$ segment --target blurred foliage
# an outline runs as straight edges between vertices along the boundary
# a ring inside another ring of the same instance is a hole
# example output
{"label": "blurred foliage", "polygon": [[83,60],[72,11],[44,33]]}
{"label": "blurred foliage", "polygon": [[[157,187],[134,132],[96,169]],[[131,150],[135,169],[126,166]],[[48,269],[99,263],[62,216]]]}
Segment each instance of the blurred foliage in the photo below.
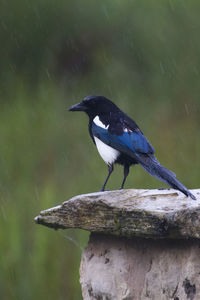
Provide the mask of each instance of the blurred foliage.
{"label": "blurred foliage", "polygon": [[[112,99],[137,122],[156,150],[160,161],[175,172],[180,180],[190,188],[199,188],[200,142],[200,102],[199,98],[200,46],[199,32],[200,22],[199,14],[200,1],[143,1],[82,1],[22,0],[18,2],[7,0],[1,0],[0,19],[0,99],[1,103],[0,118],[0,136],[1,140],[0,159],[1,216],[0,221],[0,299],[77,299],[81,299],[78,270],[80,262],[81,250],[87,243],[88,233],[77,230],[61,231],[57,232],[34,224],[33,219],[41,210],[57,205],[76,194],[99,191],[107,172],[105,164],[97,154],[87,132],[87,117],[83,114],[67,112],[67,108],[89,94],[102,94]],[[160,182],[146,173],[139,167],[134,167],[127,181],[126,188],[152,188],[165,186]],[[108,184],[108,189],[115,189],[120,185],[122,178],[122,169],[117,167]]]}

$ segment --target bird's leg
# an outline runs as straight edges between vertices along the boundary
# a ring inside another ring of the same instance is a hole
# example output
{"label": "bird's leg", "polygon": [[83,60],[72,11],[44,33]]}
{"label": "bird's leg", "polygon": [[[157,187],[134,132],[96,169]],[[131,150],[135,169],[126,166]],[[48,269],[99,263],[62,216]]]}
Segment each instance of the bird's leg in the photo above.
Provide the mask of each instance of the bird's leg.
{"label": "bird's leg", "polygon": [[125,164],[124,167],[124,176],[122,184],[120,188],[121,189],[123,189],[126,179],[129,173],[129,165]]}
{"label": "bird's leg", "polygon": [[105,187],[110,176],[114,169],[113,165],[108,165],[108,174],[106,179],[100,191],[104,191],[105,189]]}

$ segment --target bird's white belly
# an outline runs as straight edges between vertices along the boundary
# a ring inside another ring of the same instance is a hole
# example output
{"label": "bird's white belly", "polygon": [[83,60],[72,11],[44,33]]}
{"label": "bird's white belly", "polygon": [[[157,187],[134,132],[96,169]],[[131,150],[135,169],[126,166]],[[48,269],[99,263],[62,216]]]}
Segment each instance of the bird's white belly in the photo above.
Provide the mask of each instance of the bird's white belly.
{"label": "bird's white belly", "polygon": [[100,155],[105,162],[110,165],[113,164],[119,155],[120,153],[119,151],[109,146],[104,143],[99,139],[96,137],[94,137],[97,148]]}

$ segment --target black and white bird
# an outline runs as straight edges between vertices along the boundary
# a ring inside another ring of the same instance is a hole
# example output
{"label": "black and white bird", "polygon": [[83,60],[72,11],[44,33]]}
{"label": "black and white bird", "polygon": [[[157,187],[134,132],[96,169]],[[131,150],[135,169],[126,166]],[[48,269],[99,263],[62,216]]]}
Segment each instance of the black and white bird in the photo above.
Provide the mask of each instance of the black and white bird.
{"label": "black and white bird", "polygon": [[124,176],[121,187],[122,190],[123,188],[127,177],[129,173],[129,169],[131,165],[139,164],[151,175],[166,183],[173,188],[181,191],[181,192],[195,200],[195,196],[179,181],[177,179],[175,174],[160,164],[154,154],[155,152],[152,146],[135,122],[126,114],[121,111],[115,104],[104,96],[96,95],[84,97],[83,101],[72,106],[68,111],[83,111],[89,116],[89,132],[92,139],[97,148],[100,155],[108,166],[108,175],[102,187],[101,191],[104,191],[107,182],[114,168],[114,164],[117,163],[124,166]]}

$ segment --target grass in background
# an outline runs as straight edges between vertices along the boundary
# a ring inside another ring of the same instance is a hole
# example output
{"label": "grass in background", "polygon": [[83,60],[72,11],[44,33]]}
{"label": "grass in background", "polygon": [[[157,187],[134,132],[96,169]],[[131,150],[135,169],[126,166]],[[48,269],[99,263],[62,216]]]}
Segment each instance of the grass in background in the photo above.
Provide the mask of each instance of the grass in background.
{"label": "grass in background", "polygon": [[[2,104],[0,115],[1,121],[0,133],[1,139],[0,159],[1,197],[0,237],[1,251],[0,267],[1,271],[0,290],[2,299],[41,299],[42,295],[48,295],[47,299],[81,299],[78,279],[78,272],[82,247],[86,245],[88,234],[80,230],[61,231],[57,232],[37,225],[33,222],[33,218],[42,210],[59,204],[76,194],[99,191],[107,172],[106,166],[98,155],[87,131],[87,117],[80,113],[72,114],[66,110],[73,102],[71,96],[62,94],[55,86],[44,84],[33,97],[26,89],[15,90],[15,101],[10,105],[10,99]],[[186,110],[184,105],[180,107],[179,112],[173,110],[173,104],[163,108],[163,104],[155,104],[148,108],[144,104],[146,100],[142,99],[134,104],[138,112],[135,116],[142,129],[157,150],[160,161],[177,173],[178,177],[189,187],[198,187],[199,181],[198,169],[200,144],[198,114],[190,105]],[[141,167],[133,167],[127,182],[126,188],[153,188],[160,187],[165,185],[147,174]],[[109,190],[119,188],[122,178],[122,168],[116,166],[116,171],[111,178],[108,185]],[[118,104],[125,107],[126,105],[117,98]],[[128,113],[134,116],[134,110]]]}
{"label": "grass in background", "polygon": [[[99,191],[107,174],[107,167],[99,156],[88,134],[87,116],[80,113],[69,113],[67,109],[89,94],[102,94],[108,97],[133,118],[153,145],[161,163],[176,173],[178,178],[189,188],[199,188],[200,144],[200,106],[199,93],[200,48],[199,31],[200,22],[199,13],[200,3],[181,1],[131,1],[125,2],[108,0],[104,2],[58,1],[32,1],[21,0],[20,3],[3,0],[0,15],[0,105],[0,229],[0,299],[33,300],[37,299],[60,300],[64,299],[77,300],[81,299],[78,270],[80,262],[81,250],[87,243],[88,233],[79,230],[55,231],[35,224],[33,219],[41,210],[57,205],[77,194]],[[166,187],[163,183],[147,174],[142,168],[136,166],[132,168],[126,184],[126,188],[149,188]],[[120,186],[123,175],[123,168],[117,167],[111,177],[107,189],[115,189]]]}

